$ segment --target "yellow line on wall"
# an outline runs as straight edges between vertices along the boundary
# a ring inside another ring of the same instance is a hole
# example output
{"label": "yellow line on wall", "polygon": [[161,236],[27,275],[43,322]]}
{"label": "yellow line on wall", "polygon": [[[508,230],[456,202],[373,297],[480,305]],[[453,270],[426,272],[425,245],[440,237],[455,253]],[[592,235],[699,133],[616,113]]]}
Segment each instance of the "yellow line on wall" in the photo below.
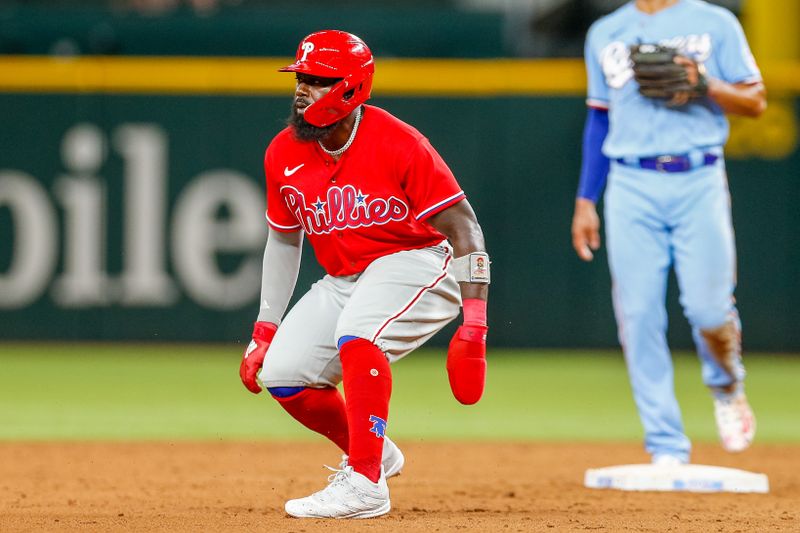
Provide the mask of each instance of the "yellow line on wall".
{"label": "yellow line on wall", "polygon": [[774,0],[757,2],[752,0],[743,3],[743,23],[753,52],[758,60],[800,60],[800,34],[797,29],[800,25],[800,2],[796,0]]}
{"label": "yellow line on wall", "polygon": [[[0,91],[4,92],[177,94],[234,94],[285,95],[293,89],[293,82],[290,74],[276,72],[278,68],[291,62],[288,58],[128,57],[85,57],[68,59],[37,56],[0,56]],[[578,60],[467,60],[387,59],[377,61],[374,94],[389,96],[478,96],[546,94],[583,94],[585,85],[585,76],[582,62]]]}
{"label": "yellow line on wall", "polygon": [[[288,95],[293,87],[292,75],[277,72],[278,68],[290,62],[289,58],[132,57],[97,57],[61,58],[45,56],[0,56],[0,93],[59,93],[253,95]],[[497,96],[582,96],[585,92],[585,73],[582,59],[502,59],[482,60],[460,59],[379,59],[376,64],[374,96],[470,97]],[[800,92],[800,63],[791,61],[762,65],[768,89]]]}

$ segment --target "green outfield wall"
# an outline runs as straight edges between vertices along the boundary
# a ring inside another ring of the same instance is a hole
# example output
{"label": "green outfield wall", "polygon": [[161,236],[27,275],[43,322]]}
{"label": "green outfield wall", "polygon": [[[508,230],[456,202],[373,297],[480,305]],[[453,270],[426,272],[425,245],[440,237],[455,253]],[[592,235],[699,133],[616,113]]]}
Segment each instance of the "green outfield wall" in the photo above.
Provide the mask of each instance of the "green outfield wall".
{"label": "green outfield wall", "polygon": [[[256,314],[265,226],[262,152],[288,113],[291,80],[266,77],[255,86],[246,85],[242,66],[228,71],[227,85],[188,65],[171,81],[169,63],[160,72],[149,62],[141,70],[109,60],[105,70],[77,69],[57,62],[44,69],[27,64],[1,70],[0,86],[0,339],[41,339],[232,341],[247,338]],[[376,83],[375,103],[418,127],[443,154],[462,184],[481,221],[493,262],[490,310],[491,342],[498,346],[616,346],[616,338],[604,252],[591,265],[580,262],[571,250],[569,229],[578,168],[584,112],[579,63],[515,64],[512,76],[499,79],[491,63],[459,63],[448,65],[465,82],[449,92],[444,84],[408,81],[429,63],[386,65],[383,85]],[[730,148],[729,171],[739,255],[738,302],[745,327],[745,346],[761,350],[800,350],[800,238],[800,157],[796,142],[797,104],[789,92],[772,100],[769,112],[759,121],[735,121]],[[679,346],[690,346],[689,334],[673,289],[670,294],[671,339]],[[307,249],[297,290],[301,294],[322,274]],[[561,88],[547,86],[554,68],[565,74]],[[133,78],[123,82],[108,73],[117,68]],[[4,58],[2,67],[13,65],[13,58]],[[445,334],[432,342],[447,342]]]}
{"label": "green outfield wall", "polygon": [[313,1],[299,4],[290,0],[242,1],[205,12],[188,9],[187,2],[175,3],[178,9],[148,10],[143,1],[141,10],[134,9],[134,2],[58,1],[6,0],[0,4],[0,54],[56,54],[244,56],[282,55],[293,51],[302,36],[321,29],[345,29],[362,37],[378,57],[498,57],[508,55],[510,50],[504,34],[504,15],[494,10],[458,10],[452,1],[405,0],[401,3],[363,0]]}

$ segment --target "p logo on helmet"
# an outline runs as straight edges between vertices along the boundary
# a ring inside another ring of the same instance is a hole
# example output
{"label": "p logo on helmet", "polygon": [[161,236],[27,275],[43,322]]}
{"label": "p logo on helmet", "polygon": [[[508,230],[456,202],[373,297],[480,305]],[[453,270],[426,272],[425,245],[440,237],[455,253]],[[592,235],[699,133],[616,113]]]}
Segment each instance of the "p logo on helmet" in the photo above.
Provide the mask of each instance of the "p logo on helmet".
{"label": "p logo on helmet", "polygon": [[336,30],[323,30],[309,35],[302,40],[297,49],[295,62],[278,70],[282,72],[295,72],[323,78],[340,78],[341,80],[333,85],[327,94],[306,108],[304,115],[305,120],[315,126],[324,127],[339,121],[348,115],[370,97],[374,72],[374,62],[372,54],[365,42],[353,34]]}
{"label": "p logo on helmet", "polygon": [[299,59],[299,62],[305,62],[307,58],[309,52],[313,51],[314,49],[314,43],[309,41],[305,42],[303,42],[301,46],[304,52],[302,58]]}

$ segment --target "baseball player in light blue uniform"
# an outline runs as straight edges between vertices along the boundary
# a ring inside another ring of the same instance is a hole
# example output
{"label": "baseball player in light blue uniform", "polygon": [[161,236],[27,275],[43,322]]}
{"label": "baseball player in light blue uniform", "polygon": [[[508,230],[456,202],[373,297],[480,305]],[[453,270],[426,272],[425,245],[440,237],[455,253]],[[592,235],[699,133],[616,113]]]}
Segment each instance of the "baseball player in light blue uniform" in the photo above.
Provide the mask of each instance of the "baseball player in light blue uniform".
{"label": "baseball player in light blue uniform", "polygon": [[[700,0],[634,0],[595,22],[586,36],[585,57],[588,79],[588,115],[584,133],[583,162],[572,227],[573,246],[580,257],[588,262],[600,245],[599,220],[595,205],[604,187],[605,229],[619,339],[624,351],[635,401],[645,432],[645,447],[655,464],[679,464],[689,462],[691,444],[684,431],[674,389],[671,355],[666,341],[667,317],[665,302],[669,268],[675,268],[683,311],[691,326],[701,364],[703,381],[712,392],[718,429],[723,447],[731,452],[747,449],[755,433],[755,420],[743,390],[744,370],[741,361],[741,328],[733,296],[736,280],[736,256],[723,148],[729,134],[725,112],[756,117],[766,109],[765,88],[739,22],[731,12]],[[630,47],[654,48],[655,44],[678,50],[675,62],[685,69],[689,89],[668,99],[643,96],[634,73]]]}

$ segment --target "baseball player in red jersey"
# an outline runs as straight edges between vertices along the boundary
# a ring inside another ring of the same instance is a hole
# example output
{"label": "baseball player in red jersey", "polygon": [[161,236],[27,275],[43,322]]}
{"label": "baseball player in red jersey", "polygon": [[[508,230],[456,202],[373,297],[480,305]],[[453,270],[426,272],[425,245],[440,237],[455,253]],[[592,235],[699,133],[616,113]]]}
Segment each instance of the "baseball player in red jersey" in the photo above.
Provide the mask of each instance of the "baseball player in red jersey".
{"label": "baseball player in red jersey", "polygon": [[[324,518],[370,518],[391,510],[387,479],[401,471],[405,457],[386,435],[392,379],[389,365],[417,348],[458,315],[462,305],[465,319],[451,340],[446,364],[452,392],[461,403],[477,403],[483,392],[486,368],[486,308],[490,264],[480,226],[465,195],[445,162],[420,132],[380,108],[364,104],[370,95],[374,69],[372,53],[361,39],[346,32],[326,30],[308,35],[298,46],[295,62],[280,71],[296,73],[296,86],[289,126],[272,139],[265,156],[269,234],[265,248],[260,311],[239,371],[242,381],[254,394],[262,391],[257,379],[289,414],[305,426],[331,439],[346,454],[326,488],[307,497],[288,501],[285,508],[290,516]],[[297,278],[304,234],[308,239],[325,273],[284,317]],[[342,382],[345,398],[336,389]]]}

